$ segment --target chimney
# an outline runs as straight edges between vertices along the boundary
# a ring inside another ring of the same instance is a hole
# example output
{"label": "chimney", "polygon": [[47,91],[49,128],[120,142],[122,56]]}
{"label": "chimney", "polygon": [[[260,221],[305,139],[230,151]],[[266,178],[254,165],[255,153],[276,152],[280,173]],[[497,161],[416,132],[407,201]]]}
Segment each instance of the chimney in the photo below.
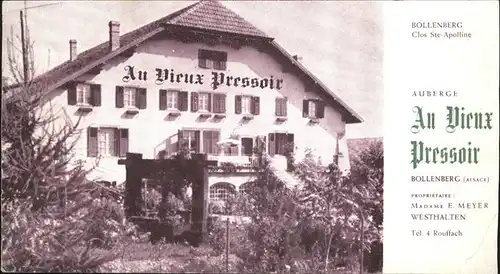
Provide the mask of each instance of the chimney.
{"label": "chimney", "polygon": [[302,62],[302,57],[298,55],[293,55],[293,59],[299,62]]}
{"label": "chimney", "polygon": [[120,30],[119,32],[120,23],[116,21],[110,21],[109,24],[109,45],[110,51],[113,51],[119,48],[120,46]]}
{"label": "chimney", "polygon": [[70,51],[70,61],[72,61],[76,59],[78,54],[77,53],[77,41],[75,39],[71,39],[70,41],[69,39]]}

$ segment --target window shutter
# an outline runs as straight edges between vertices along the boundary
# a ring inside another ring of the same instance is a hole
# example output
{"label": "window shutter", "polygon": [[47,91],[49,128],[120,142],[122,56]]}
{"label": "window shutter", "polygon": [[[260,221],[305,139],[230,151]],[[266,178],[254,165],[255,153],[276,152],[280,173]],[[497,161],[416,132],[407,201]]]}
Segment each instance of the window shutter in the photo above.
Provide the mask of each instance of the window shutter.
{"label": "window shutter", "polygon": [[123,108],[124,104],[124,91],[122,86],[116,86],[115,93],[115,102],[116,108]]}
{"label": "window shutter", "polygon": [[191,112],[197,112],[199,108],[198,107],[198,93],[196,92],[191,92]]}
{"label": "window shutter", "polygon": [[93,106],[101,106],[101,85],[96,85],[92,84],[94,85],[90,85],[91,93],[91,102]]}
{"label": "window shutter", "polygon": [[177,137],[177,152],[180,152],[181,149],[183,144],[182,135],[182,130],[178,130]]}
{"label": "window shutter", "polygon": [[98,128],[92,127],[88,127],[87,130],[87,156],[90,157],[96,157],[98,154]]}
{"label": "window shutter", "polygon": [[287,135],[287,144],[290,148],[291,147],[293,153],[294,147],[294,134],[290,134],[292,133],[288,134]]}
{"label": "window shutter", "polygon": [[305,99],[307,100],[303,100],[303,117],[308,117],[309,105],[309,100]]}
{"label": "window shutter", "polygon": [[252,97],[251,106],[251,113],[254,115],[259,115],[260,113],[260,98],[258,97]]}
{"label": "window shutter", "polygon": [[269,155],[274,156],[276,152],[275,149],[276,148],[275,143],[275,135],[274,133],[270,133],[268,138],[269,140],[268,145],[269,143],[269,149],[268,147]]}
{"label": "window shutter", "polygon": [[317,100],[315,101],[316,107],[316,118],[324,118],[325,105],[323,101]]}
{"label": "window shutter", "polygon": [[161,89],[159,91],[159,109],[162,110],[166,110],[167,108],[167,90]]}
{"label": "window shutter", "polygon": [[77,94],[76,87],[76,83],[73,83],[69,85],[67,91],[68,101],[68,105],[76,105],[77,101]]}
{"label": "window shutter", "polygon": [[213,131],[212,144],[212,152],[216,154],[216,155],[219,154],[217,143],[220,141],[220,132],[218,131]]}
{"label": "window shutter", "polygon": [[275,114],[276,116],[280,116],[282,115],[281,112],[281,98],[275,98]]}
{"label": "window shutter", "polygon": [[179,102],[178,103],[180,112],[181,111],[187,111],[188,109],[188,92],[182,91],[181,90],[178,94],[178,98]]}
{"label": "window shutter", "polygon": [[287,101],[288,101],[287,97],[284,97],[282,100],[281,108],[282,110],[282,116],[285,116],[286,118],[287,114]]}
{"label": "window shutter", "polygon": [[207,64],[206,59],[202,58],[199,58],[198,61],[198,67],[201,68],[207,68]]}
{"label": "window shutter", "polygon": [[120,129],[119,130],[119,145],[118,156],[121,157],[126,157],[126,153],[128,152],[129,142],[129,130],[126,128],[122,128]]}
{"label": "window shutter", "polygon": [[[195,131],[195,137],[196,147],[194,148],[196,153],[200,153],[200,139],[201,141],[200,135],[200,131]],[[191,149],[193,149],[192,147]]]}
{"label": "window shutter", "polygon": [[211,154],[212,144],[212,131],[203,131],[203,149],[202,153]]}
{"label": "window shutter", "polygon": [[136,91],[136,105],[138,109],[146,109],[147,107],[147,89],[145,88],[137,88]]}
{"label": "window shutter", "polygon": [[208,94],[208,107],[207,107],[209,112],[211,112],[213,108],[212,107],[212,94]]}
{"label": "window shutter", "polygon": [[216,93],[217,94],[213,94],[213,112],[216,113],[225,113],[226,111],[226,94],[222,94]]}
{"label": "window shutter", "polygon": [[240,95],[236,95],[238,96],[235,96],[235,114],[241,114],[242,110],[242,97]]}

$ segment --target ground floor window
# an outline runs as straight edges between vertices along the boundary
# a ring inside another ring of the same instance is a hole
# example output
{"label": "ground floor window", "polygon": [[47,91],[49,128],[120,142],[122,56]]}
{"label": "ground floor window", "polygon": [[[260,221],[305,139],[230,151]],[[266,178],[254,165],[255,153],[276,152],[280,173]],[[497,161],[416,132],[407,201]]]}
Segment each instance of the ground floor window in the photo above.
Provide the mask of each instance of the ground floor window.
{"label": "ground floor window", "polygon": [[231,196],[235,194],[236,191],[234,186],[232,184],[228,183],[220,182],[222,183],[217,183],[213,185],[210,187],[209,198],[212,201],[221,201],[226,202]]}

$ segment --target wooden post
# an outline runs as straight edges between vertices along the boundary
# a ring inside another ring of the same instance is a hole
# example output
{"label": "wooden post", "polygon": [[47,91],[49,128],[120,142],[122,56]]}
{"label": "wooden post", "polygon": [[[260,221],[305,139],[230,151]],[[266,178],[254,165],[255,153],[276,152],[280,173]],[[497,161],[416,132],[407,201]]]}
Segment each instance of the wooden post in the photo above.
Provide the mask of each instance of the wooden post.
{"label": "wooden post", "polygon": [[126,166],[125,199],[124,203],[126,215],[128,217],[141,215],[142,195],[142,177],[143,173],[142,158],[142,154],[132,153],[126,153]]}
{"label": "wooden post", "polygon": [[207,156],[204,154],[193,154],[190,167],[193,171],[192,176],[193,176],[192,185],[192,211],[191,216],[192,224],[191,229],[195,232],[201,237],[199,239],[201,243],[205,238],[207,231],[208,207],[208,177]]}

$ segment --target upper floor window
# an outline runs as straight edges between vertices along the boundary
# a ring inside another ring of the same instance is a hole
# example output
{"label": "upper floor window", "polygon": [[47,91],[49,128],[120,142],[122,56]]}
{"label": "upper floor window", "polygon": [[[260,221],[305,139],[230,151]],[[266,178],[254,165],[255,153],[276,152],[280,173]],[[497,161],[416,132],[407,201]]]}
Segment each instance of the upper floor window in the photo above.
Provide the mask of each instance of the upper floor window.
{"label": "upper floor window", "polygon": [[172,110],[187,111],[188,101],[188,93],[184,91],[174,90],[165,90],[161,89],[159,94],[160,98],[159,99],[159,105],[160,110],[167,110],[165,109]]}
{"label": "upper floor window", "polygon": [[87,154],[89,157],[102,156],[113,156],[124,157],[128,151],[129,138],[128,135],[128,129],[124,128],[102,127],[89,127],[87,130],[88,139],[87,146]]}
{"label": "upper floor window", "polygon": [[227,57],[227,52],[208,50],[200,49],[198,52],[198,65],[200,68],[213,69],[220,70],[224,70],[226,69]]}
{"label": "upper floor window", "polygon": [[288,152],[289,153],[293,152],[294,144],[294,134],[290,133],[270,133],[268,137],[268,151],[271,156],[276,155],[281,155],[286,156]]}
{"label": "upper floor window", "polygon": [[127,107],[135,107],[136,105],[136,88],[126,87],[124,89],[124,106]]}
{"label": "upper floor window", "polygon": [[226,94],[219,93],[197,92],[191,92],[191,112],[205,112],[222,113],[226,113]]}
{"label": "upper floor window", "polygon": [[286,117],[287,115],[287,98],[285,97],[279,97],[275,99],[275,115],[281,117]]}
{"label": "upper floor window", "polygon": [[239,96],[235,96],[235,113],[238,114],[244,114],[259,115],[260,113],[260,99],[259,97],[251,96],[243,96],[237,95]]}
{"label": "upper floor window", "polygon": [[168,91],[167,94],[167,109],[178,109],[179,107],[178,91]]}
{"label": "upper floor window", "polygon": [[74,83],[68,87],[68,105],[80,105],[101,106],[101,85],[85,83]]}
{"label": "upper floor window", "polygon": [[323,101],[316,99],[306,99],[308,100],[303,100],[303,117],[306,117],[314,119],[319,118],[324,118],[324,109],[325,111],[324,103]]}
{"label": "upper floor window", "polygon": [[145,109],[147,105],[147,90],[144,88],[121,86],[116,86],[115,95],[115,106],[118,108],[124,108],[122,107],[130,108],[135,107],[139,109]]}

